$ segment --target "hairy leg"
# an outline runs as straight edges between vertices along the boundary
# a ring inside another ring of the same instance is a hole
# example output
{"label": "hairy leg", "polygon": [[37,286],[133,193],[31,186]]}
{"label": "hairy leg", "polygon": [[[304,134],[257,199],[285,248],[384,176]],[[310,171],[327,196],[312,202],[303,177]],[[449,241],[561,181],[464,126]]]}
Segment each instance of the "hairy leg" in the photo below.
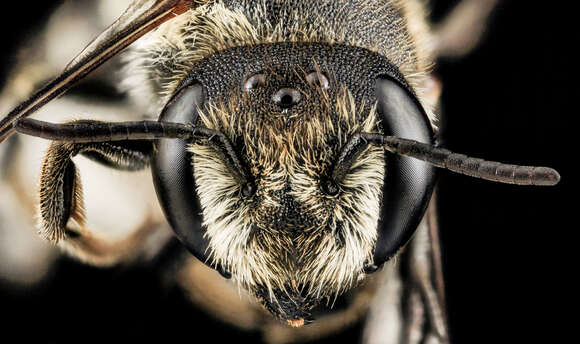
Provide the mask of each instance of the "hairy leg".
{"label": "hairy leg", "polygon": [[155,231],[159,225],[154,220],[146,216],[136,231],[120,241],[114,241],[86,227],[81,180],[72,158],[79,154],[96,161],[103,165],[117,170],[134,171],[142,170],[148,166],[152,144],[147,141],[113,141],[115,142],[87,143],[53,142],[49,148],[42,164],[40,182],[40,232],[43,237],[53,242],[58,243],[68,252],[83,261],[97,265],[111,265],[136,255],[143,244]]}

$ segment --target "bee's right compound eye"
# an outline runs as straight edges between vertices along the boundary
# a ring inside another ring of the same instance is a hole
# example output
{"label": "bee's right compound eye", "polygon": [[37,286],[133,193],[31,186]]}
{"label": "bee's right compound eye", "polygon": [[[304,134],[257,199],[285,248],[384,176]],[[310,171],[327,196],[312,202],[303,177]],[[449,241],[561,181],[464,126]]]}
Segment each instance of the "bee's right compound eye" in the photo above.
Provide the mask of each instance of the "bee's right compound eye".
{"label": "bee's right compound eye", "polygon": [[262,73],[258,73],[253,75],[246,79],[244,83],[244,91],[248,91],[261,87],[265,85],[265,75]]}

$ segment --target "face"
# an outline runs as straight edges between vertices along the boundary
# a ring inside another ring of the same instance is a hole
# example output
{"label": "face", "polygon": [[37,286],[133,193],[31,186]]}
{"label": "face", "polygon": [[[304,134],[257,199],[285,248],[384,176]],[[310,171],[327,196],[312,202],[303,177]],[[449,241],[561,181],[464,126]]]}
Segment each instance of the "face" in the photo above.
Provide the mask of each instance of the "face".
{"label": "face", "polygon": [[200,114],[200,124],[223,133],[230,139],[254,181],[255,191],[249,198],[243,194],[242,187],[214,148],[199,142],[188,147],[193,154],[193,169],[209,245],[211,261],[231,272],[234,278],[249,291],[275,316],[291,323],[309,318],[311,309],[323,300],[330,301],[355,285],[364,277],[363,266],[371,260],[377,234],[377,226],[384,169],[384,154],[381,148],[371,147],[358,157],[341,185],[329,185],[329,177],[342,147],[351,135],[361,131],[368,132],[377,131],[376,108],[371,102],[358,102],[347,84],[336,81],[336,70],[318,65],[316,69],[308,70],[299,65],[267,66],[256,73],[249,73],[223,97],[211,101]]}
{"label": "face", "polygon": [[293,325],[300,325],[310,318],[312,309],[323,301],[329,303],[362,280],[368,265],[380,265],[390,258],[403,246],[414,231],[432,189],[432,168],[411,158],[405,159],[386,157],[382,147],[370,145],[350,156],[350,140],[358,133],[394,132],[413,136],[419,127],[422,139],[429,139],[426,118],[402,77],[386,58],[367,50],[354,47],[313,43],[279,43],[235,48],[215,53],[194,65],[161,116],[162,121],[190,123],[215,133],[220,139],[168,140],[157,143],[153,173],[160,201],[176,234],[196,257],[232,277],[259,300],[274,316]]}

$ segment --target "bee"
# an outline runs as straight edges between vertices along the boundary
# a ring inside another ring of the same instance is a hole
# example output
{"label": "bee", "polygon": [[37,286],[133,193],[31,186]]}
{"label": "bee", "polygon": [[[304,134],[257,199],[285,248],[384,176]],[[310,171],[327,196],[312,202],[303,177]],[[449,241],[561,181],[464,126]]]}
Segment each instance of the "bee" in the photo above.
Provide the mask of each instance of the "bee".
{"label": "bee", "polygon": [[[441,272],[436,268],[438,252],[433,208],[428,209],[435,185],[437,167],[497,182],[530,185],[555,185],[560,177],[553,169],[502,164],[461,155],[438,146],[435,104],[438,96],[436,81],[428,77],[434,55],[455,51],[441,43],[432,48],[420,1],[191,1],[133,1],[123,15],[66,67],[64,72],[0,121],[0,141],[14,132],[51,140],[41,167],[39,198],[39,224],[41,235],[82,260],[99,265],[111,265],[134,255],[152,236],[159,224],[158,213],[145,218],[134,233],[115,245],[103,239],[87,224],[81,176],[72,157],[79,155],[118,171],[140,171],[151,166],[156,194],[172,231],[192,255],[230,280],[279,322],[305,330],[319,305],[332,305],[339,297],[362,284],[385,266],[367,289],[378,288],[377,297],[384,306],[404,298],[405,312],[393,305],[390,315],[374,317],[383,321],[390,318],[404,330],[392,330],[390,334],[411,341],[415,335],[447,342]],[[125,122],[87,119],[56,123],[27,118],[133,42],[125,58],[126,87],[147,117]],[[417,317],[426,312],[427,327]],[[398,287],[402,282],[409,287],[404,293]],[[406,267],[410,272],[407,277],[400,271]],[[369,320],[368,328],[378,327]]]}

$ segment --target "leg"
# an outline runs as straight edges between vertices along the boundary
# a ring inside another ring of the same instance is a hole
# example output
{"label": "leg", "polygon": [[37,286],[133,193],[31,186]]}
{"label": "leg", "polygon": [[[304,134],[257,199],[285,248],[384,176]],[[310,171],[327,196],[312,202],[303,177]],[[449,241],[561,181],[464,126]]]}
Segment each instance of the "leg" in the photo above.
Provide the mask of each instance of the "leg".
{"label": "leg", "polygon": [[238,288],[235,284],[230,281],[225,279],[217,272],[192,256],[186,252],[187,256],[180,259],[184,262],[172,274],[191,302],[203,309],[213,317],[247,331],[256,331],[263,323],[266,315],[245,291]]}
{"label": "leg", "polygon": [[[409,343],[424,341],[428,338],[436,339],[435,343],[449,343],[444,303],[444,295],[438,238],[435,237],[437,228],[432,231],[432,226],[436,226],[434,219],[430,216],[434,210],[432,201],[426,218],[422,221],[413,240],[409,246],[407,267],[409,272],[406,282],[411,293],[408,298],[405,326],[405,333]],[[427,326],[422,323],[421,317]]]}
{"label": "leg", "polygon": [[86,228],[80,178],[74,163],[71,158],[79,153],[104,165],[119,170],[134,171],[143,169],[148,166],[152,145],[149,141],[118,141],[102,143],[83,143],[55,142],[51,144],[46,155],[41,168],[40,189],[40,232],[43,237],[54,242],[63,241],[62,246],[70,253],[85,261],[99,265],[110,265],[126,257],[137,250],[143,242],[156,227],[155,223],[146,217],[138,230],[127,238],[115,243],[111,243],[99,237]]}
{"label": "leg", "polygon": [[477,45],[483,36],[488,19],[499,0],[462,0],[456,7],[444,20],[435,27],[434,32],[435,37],[434,56],[439,57],[460,57],[464,56],[473,50]]}
{"label": "leg", "polygon": [[405,287],[403,283],[400,271],[400,263],[398,259],[386,263],[382,271],[377,272],[378,283],[377,290],[370,304],[370,308],[365,320],[363,333],[363,337],[361,343],[369,344],[380,343],[405,343],[403,340],[403,312],[402,297],[405,291]]}
{"label": "leg", "polygon": [[49,245],[34,232],[34,220],[22,205],[18,192],[8,180],[0,180],[0,281],[7,282],[10,287],[25,286],[32,286],[50,274],[51,268],[58,255],[57,250]]}
{"label": "leg", "polygon": [[443,286],[441,280],[440,259],[437,239],[431,230],[434,222],[430,217],[433,207],[433,203],[429,207],[427,218],[422,221],[413,239],[407,246],[404,252],[396,258],[397,261],[387,265],[382,273],[382,279],[379,283],[379,288],[371,304],[371,308],[366,320],[364,334],[363,343],[403,343],[407,344],[426,343],[449,343],[448,333],[444,308]]}

